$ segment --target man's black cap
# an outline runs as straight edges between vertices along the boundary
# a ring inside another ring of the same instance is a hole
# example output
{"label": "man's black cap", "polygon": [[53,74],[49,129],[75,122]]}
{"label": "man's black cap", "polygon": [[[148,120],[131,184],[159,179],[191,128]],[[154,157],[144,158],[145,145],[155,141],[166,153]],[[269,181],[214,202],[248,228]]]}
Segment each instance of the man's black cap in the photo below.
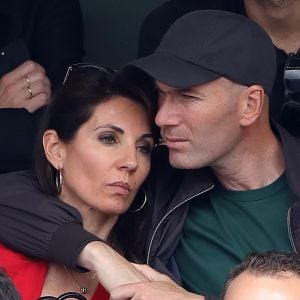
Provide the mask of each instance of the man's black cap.
{"label": "man's black cap", "polygon": [[223,77],[240,84],[247,86],[255,84],[262,86],[266,93],[270,94],[276,73],[276,56],[275,49],[271,40],[265,31],[257,24],[246,17],[229,12],[213,10],[202,10],[189,13],[178,19],[170,28],[164,36],[160,44],[153,54],[139,59],[128,64],[124,68],[132,66],[139,68],[155,79],[173,87],[182,88],[200,84]]}

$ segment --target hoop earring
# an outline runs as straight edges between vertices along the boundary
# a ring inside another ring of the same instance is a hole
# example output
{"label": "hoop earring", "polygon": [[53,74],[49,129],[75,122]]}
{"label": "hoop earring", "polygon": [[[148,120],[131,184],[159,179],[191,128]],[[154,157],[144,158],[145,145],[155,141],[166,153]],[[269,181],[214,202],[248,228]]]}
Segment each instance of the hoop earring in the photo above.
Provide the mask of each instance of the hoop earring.
{"label": "hoop earring", "polygon": [[144,200],[141,206],[138,208],[134,210],[130,210],[129,212],[131,213],[135,213],[141,211],[143,209],[147,202],[147,195],[145,191],[144,190],[140,190],[144,193]]}
{"label": "hoop earring", "polygon": [[57,169],[55,183],[56,183],[57,191],[58,196],[61,192],[62,186],[62,178],[61,169]]}

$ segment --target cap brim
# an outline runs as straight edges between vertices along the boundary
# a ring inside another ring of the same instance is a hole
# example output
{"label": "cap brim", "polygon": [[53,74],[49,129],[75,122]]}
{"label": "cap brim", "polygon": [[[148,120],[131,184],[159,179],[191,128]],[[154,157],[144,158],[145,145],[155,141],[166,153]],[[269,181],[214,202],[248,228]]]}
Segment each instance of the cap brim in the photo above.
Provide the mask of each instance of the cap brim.
{"label": "cap brim", "polygon": [[155,79],[167,85],[178,88],[184,88],[204,83],[220,78],[221,76],[220,74],[213,72],[202,67],[186,61],[171,55],[172,54],[161,52],[156,52],[151,55],[144,57],[129,63],[122,68],[125,69],[132,67],[135,67],[142,70]]}

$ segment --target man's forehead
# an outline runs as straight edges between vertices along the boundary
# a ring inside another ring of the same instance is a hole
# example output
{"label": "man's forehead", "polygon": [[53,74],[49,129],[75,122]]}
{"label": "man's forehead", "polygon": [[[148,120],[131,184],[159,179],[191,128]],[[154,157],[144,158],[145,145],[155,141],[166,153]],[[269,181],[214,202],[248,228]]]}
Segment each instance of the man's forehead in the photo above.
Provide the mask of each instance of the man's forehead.
{"label": "man's forehead", "polygon": [[196,85],[182,88],[174,87],[168,85],[156,80],[156,82],[155,80],[157,90],[162,92],[175,93],[180,93],[190,91],[195,91],[200,87],[203,85]]}
{"label": "man's forehead", "polygon": [[192,92],[198,92],[206,88],[207,87],[214,85],[218,83],[223,85],[231,81],[223,77],[218,78],[218,79],[204,83],[196,85],[194,85],[182,88],[174,87],[166,84],[158,80],[155,80],[155,84],[158,91],[163,92],[173,93]]}

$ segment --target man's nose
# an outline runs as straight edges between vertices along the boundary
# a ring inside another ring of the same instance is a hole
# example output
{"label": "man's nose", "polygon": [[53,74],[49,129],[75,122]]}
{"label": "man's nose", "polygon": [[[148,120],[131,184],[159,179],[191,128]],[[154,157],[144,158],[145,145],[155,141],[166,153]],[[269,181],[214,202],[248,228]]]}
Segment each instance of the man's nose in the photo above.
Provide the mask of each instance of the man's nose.
{"label": "man's nose", "polygon": [[173,102],[169,100],[165,100],[161,102],[160,102],[159,106],[155,119],[155,123],[161,128],[165,126],[175,125],[177,124],[175,107]]}

